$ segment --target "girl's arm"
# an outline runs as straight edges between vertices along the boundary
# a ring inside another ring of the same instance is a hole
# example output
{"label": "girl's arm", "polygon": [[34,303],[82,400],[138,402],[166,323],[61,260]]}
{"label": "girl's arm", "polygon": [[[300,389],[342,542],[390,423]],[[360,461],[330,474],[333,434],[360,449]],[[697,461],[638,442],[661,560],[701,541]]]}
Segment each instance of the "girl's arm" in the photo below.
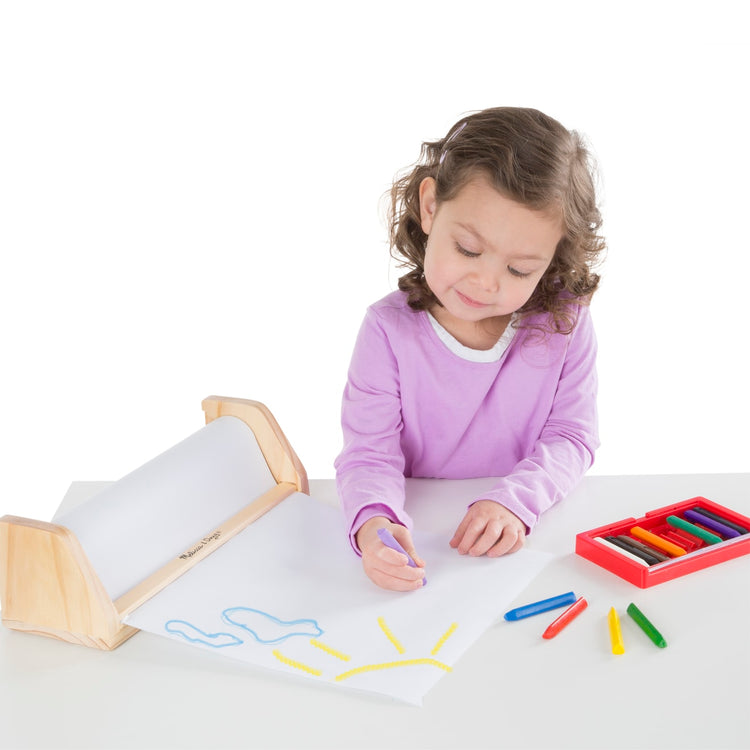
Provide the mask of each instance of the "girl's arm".
{"label": "girl's arm", "polygon": [[[400,443],[402,423],[398,367],[386,336],[373,311],[369,310],[356,342],[342,404],[342,425],[344,436],[344,448],[336,460],[337,484],[352,546],[362,557],[363,568],[372,581],[383,588],[400,591],[409,591],[421,587],[425,576],[424,563],[416,553],[409,530],[411,520],[404,510],[404,459]],[[411,567],[406,556],[382,543],[377,533],[379,528],[387,528],[418,567]]]}
{"label": "girl's arm", "polygon": [[337,487],[349,533],[351,544],[357,553],[362,554],[356,538],[358,530],[371,518],[380,517],[406,528],[411,528],[411,519],[404,509],[404,459],[400,443],[402,423],[398,367],[386,335],[374,311],[368,310],[360,330],[353,352],[342,404],[342,423],[344,447],[335,462]]}
{"label": "girl's arm", "polygon": [[[581,306],[576,327],[569,337],[565,358],[551,411],[544,427],[530,454],[517,463],[511,472],[497,482],[493,488],[474,501],[451,543],[461,551],[471,554],[502,554],[519,548],[526,533],[534,527],[543,512],[570,493],[593,462],[594,454],[599,445],[596,403],[597,383],[595,364],[597,346],[589,309]],[[483,501],[498,503],[502,510],[494,509]]]}

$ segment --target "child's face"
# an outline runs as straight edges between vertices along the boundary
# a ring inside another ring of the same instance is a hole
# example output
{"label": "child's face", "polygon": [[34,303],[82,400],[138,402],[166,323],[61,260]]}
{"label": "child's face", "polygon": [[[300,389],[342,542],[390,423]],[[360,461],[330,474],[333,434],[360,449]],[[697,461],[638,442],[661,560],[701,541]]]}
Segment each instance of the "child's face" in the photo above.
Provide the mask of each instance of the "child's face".
{"label": "child's face", "polygon": [[422,229],[428,236],[424,268],[426,280],[430,288],[443,305],[443,309],[432,311],[444,327],[461,341],[460,331],[481,321],[508,316],[524,305],[549,265],[562,235],[560,218],[532,210],[503,196],[481,175],[468,182],[453,199],[441,203],[438,208],[435,198],[435,181],[431,178],[425,179],[420,187],[420,208]]}

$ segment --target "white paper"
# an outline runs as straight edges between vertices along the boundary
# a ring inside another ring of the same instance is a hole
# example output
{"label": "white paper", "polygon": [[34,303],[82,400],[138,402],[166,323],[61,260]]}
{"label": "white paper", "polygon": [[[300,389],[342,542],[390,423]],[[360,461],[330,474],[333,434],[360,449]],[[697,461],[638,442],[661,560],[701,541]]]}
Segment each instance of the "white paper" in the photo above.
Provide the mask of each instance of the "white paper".
{"label": "white paper", "polygon": [[348,544],[340,511],[303,494],[294,494],[127,617],[128,625],[259,666],[342,688],[376,692],[420,706],[425,693],[454,666],[462,653],[491,625],[550,560],[549,554],[525,550],[497,559],[464,557],[448,546],[446,537],[415,532],[415,542],[427,564],[428,585],[416,592],[396,593],[382,590],[369,581]]}
{"label": "white paper", "polygon": [[228,416],[216,419],[191,436],[100,492],[81,505],[55,517],[53,522],[68,528],[75,534],[110,597],[115,600],[174,558],[255,499],[276,485],[252,431],[242,420]]}

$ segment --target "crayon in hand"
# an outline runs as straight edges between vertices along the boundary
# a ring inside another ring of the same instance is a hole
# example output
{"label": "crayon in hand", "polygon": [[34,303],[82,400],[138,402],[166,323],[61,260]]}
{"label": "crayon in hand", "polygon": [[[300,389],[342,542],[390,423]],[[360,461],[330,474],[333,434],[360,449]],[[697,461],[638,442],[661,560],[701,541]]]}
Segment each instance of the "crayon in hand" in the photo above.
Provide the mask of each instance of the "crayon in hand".
{"label": "crayon in hand", "polygon": [[[377,532],[378,536],[383,544],[392,549],[405,555],[407,558],[409,567],[418,567],[412,558],[403,548],[395,538],[390,531],[385,528],[380,528]],[[426,577],[422,581],[423,586],[427,584]]]}

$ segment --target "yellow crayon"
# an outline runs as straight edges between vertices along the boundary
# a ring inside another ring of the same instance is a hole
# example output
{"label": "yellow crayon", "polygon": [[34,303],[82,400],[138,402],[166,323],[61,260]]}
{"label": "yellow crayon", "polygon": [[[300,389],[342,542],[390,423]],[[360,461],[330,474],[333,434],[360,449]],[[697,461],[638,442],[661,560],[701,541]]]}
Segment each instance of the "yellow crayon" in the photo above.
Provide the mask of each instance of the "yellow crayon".
{"label": "yellow crayon", "polygon": [[619,620],[616,610],[612,607],[609,612],[608,617],[608,622],[613,654],[622,654],[625,652]]}

